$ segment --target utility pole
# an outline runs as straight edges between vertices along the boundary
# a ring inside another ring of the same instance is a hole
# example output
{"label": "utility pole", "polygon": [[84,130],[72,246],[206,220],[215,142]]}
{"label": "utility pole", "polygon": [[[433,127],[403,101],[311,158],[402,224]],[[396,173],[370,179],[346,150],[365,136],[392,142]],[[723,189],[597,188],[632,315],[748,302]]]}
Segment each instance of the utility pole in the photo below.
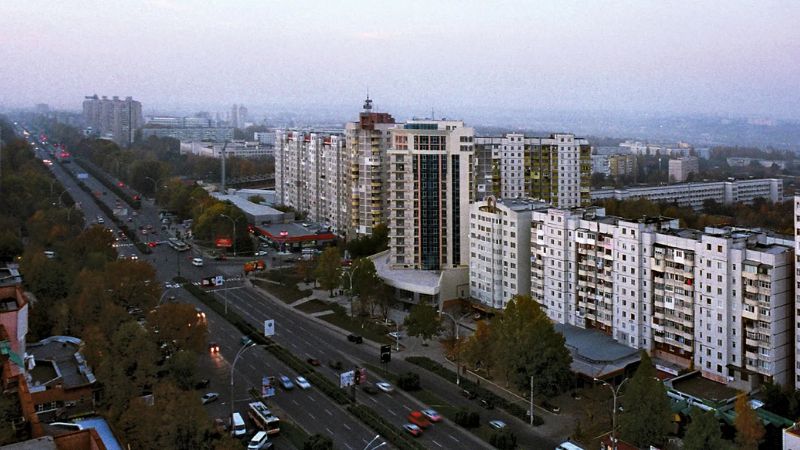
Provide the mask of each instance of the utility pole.
{"label": "utility pole", "polygon": [[530,425],[533,426],[534,416],[534,412],[533,391],[533,376],[531,376],[530,379]]}

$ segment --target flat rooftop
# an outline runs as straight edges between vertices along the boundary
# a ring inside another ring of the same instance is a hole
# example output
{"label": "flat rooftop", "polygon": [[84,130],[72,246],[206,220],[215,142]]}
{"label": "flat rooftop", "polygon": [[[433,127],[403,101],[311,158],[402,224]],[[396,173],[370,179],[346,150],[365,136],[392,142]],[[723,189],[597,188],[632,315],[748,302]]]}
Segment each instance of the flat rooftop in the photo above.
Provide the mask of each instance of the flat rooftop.
{"label": "flat rooftop", "polygon": [[53,437],[51,436],[43,436],[41,437],[6,445],[0,446],[0,450],[58,450],[58,448]]}
{"label": "flat rooftop", "polygon": [[718,404],[723,404],[737,395],[738,391],[723,384],[704,378],[698,375],[689,377],[673,379],[671,384],[673,389],[690,395],[694,397],[709,401]]}
{"label": "flat rooftop", "polygon": [[[31,373],[34,385],[44,385],[60,377],[63,383],[64,388],[68,389],[94,383],[96,380],[91,370],[86,363],[79,351],[81,341],[77,338],[65,336],[52,336],[34,344],[28,344],[27,351],[34,356],[37,366]],[[52,364],[42,364],[40,369],[39,362],[48,361]]]}
{"label": "flat rooftop", "polygon": [[[302,223],[290,222],[292,223],[268,224],[257,226],[260,231],[269,237],[273,237],[280,241],[285,238],[287,242],[293,242],[303,238],[306,240],[313,238],[323,240],[335,239],[335,237],[329,230],[318,225],[312,224],[303,225]],[[281,233],[286,233],[282,238]]]}
{"label": "flat rooftop", "polygon": [[16,265],[9,265],[4,267],[0,267],[0,287],[7,286],[13,286],[17,285],[22,284],[23,280],[20,274]]}
{"label": "flat rooftop", "polygon": [[267,205],[253,203],[248,200],[247,199],[237,195],[229,195],[217,193],[211,193],[212,196],[221,201],[229,201],[244,212],[253,216],[276,215],[281,215],[284,213]]}
{"label": "flat rooftop", "polygon": [[609,336],[597,330],[585,329],[567,324],[555,324],[554,329],[565,337],[566,345],[573,357],[572,370],[588,377],[595,377],[600,378],[625,369],[628,365],[638,362],[640,358],[638,350],[619,343]]}
{"label": "flat rooftop", "polygon": [[391,268],[389,258],[389,251],[387,250],[370,257],[373,261],[378,276],[382,278],[388,285],[407,291],[430,295],[435,295],[439,293],[441,272],[437,271],[409,269],[395,269]]}

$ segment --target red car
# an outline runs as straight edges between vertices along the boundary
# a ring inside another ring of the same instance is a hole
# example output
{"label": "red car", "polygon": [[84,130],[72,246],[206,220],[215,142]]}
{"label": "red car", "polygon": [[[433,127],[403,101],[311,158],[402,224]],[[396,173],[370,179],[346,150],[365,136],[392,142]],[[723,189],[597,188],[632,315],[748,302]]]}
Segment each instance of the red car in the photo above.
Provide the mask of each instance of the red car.
{"label": "red car", "polygon": [[430,427],[431,423],[425,415],[421,412],[416,410],[410,412],[407,419],[410,423],[418,426],[419,427],[424,429]]}

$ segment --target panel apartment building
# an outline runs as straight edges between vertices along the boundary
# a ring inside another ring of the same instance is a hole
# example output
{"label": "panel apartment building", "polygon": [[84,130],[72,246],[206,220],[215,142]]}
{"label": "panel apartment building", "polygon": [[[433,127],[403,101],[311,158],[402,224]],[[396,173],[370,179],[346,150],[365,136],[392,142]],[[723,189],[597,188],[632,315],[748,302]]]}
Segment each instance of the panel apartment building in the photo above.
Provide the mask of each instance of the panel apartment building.
{"label": "panel apartment building", "polygon": [[345,137],[341,134],[278,130],[276,132],[275,162],[276,201],[280,204],[292,207],[299,211],[306,212],[309,220],[330,226],[334,232],[347,227],[349,210],[347,203],[347,184],[348,166],[344,147]]}
{"label": "panel apartment building", "polygon": [[526,137],[521,134],[511,134],[500,137],[475,137],[476,166],[475,175],[476,198],[481,199],[491,195],[497,198],[532,198],[548,202],[555,206],[567,208],[590,205],[591,151],[588,141],[567,133],[554,134],[549,137]]}
{"label": "panel apartment building", "polygon": [[86,125],[92,127],[93,131],[102,135],[109,135],[118,144],[122,146],[129,146],[134,141],[135,131],[143,125],[142,107],[140,102],[133,100],[132,97],[127,97],[123,100],[116,96],[109,100],[105,95],[101,99],[96,95],[86,96],[83,102],[83,118]]}
{"label": "panel apartment building", "polygon": [[[597,330],[628,346],[647,350],[656,356],[684,368],[695,367],[707,378],[748,390],[768,379],[785,385],[792,382],[794,294],[792,287],[795,257],[793,240],[761,231],[731,228],[707,228],[704,232],[679,228],[677,220],[666,218],[645,218],[634,220],[605,216],[602,208],[579,208],[573,209],[539,208],[531,211],[530,234],[530,293],[553,321]],[[479,258],[470,262],[470,273],[490,272],[494,263]],[[471,290],[482,281],[470,278]],[[470,224],[481,225],[476,216]],[[517,247],[524,244],[518,234]],[[488,306],[492,305],[473,295]]]}

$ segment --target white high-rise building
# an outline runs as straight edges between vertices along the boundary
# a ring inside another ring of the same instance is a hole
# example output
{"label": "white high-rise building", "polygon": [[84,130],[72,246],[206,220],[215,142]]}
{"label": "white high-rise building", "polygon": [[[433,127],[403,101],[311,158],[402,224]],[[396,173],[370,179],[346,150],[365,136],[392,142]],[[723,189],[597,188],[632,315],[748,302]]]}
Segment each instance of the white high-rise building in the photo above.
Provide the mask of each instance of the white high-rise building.
{"label": "white high-rise building", "polygon": [[[531,211],[530,256],[531,294],[553,321],[598,330],[631,347],[644,349],[661,359],[685,368],[695,367],[707,378],[748,390],[767,380],[784,384],[800,377],[799,369],[792,369],[795,291],[792,287],[796,244],[792,239],[758,230],[707,227],[704,231],[681,229],[677,220],[664,218],[645,218],[633,220],[605,216],[602,208],[570,209],[541,208]],[[475,252],[475,267],[497,265],[484,254]],[[800,196],[795,203],[800,218]],[[482,281],[479,273],[472,271],[477,282]],[[493,234],[484,230],[486,240]]]}
{"label": "white high-rise building", "polygon": [[530,269],[531,265],[530,246],[523,244],[529,241],[531,230],[531,214],[533,209],[542,208],[545,204],[527,199],[496,199],[490,197],[485,200],[473,203],[470,207],[470,263],[469,272],[471,297],[492,308],[503,309],[508,301],[515,295],[527,295],[530,291]]}
{"label": "white high-rise building", "polygon": [[407,269],[438,270],[467,266],[469,257],[468,233],[469,227],[469,206],[471,199],[471,165],[473,154],[474,130],[460,121],[444,120],[415,120],[389,129],[392,148],[388,151],[389,165],[388,180],[389,259],[393,269]]}
{"label": "white high-rise building", "polygon": [[83,102],[83,121],[96,132],[109,136],[120,145],[127,146],[133,143],[136,130],[144,124],[141,103],[132,99],[132,97],[127,97],[123,100],[116,96],[109,100],[105,95],[101,99],[96,95],[86,96]]}

